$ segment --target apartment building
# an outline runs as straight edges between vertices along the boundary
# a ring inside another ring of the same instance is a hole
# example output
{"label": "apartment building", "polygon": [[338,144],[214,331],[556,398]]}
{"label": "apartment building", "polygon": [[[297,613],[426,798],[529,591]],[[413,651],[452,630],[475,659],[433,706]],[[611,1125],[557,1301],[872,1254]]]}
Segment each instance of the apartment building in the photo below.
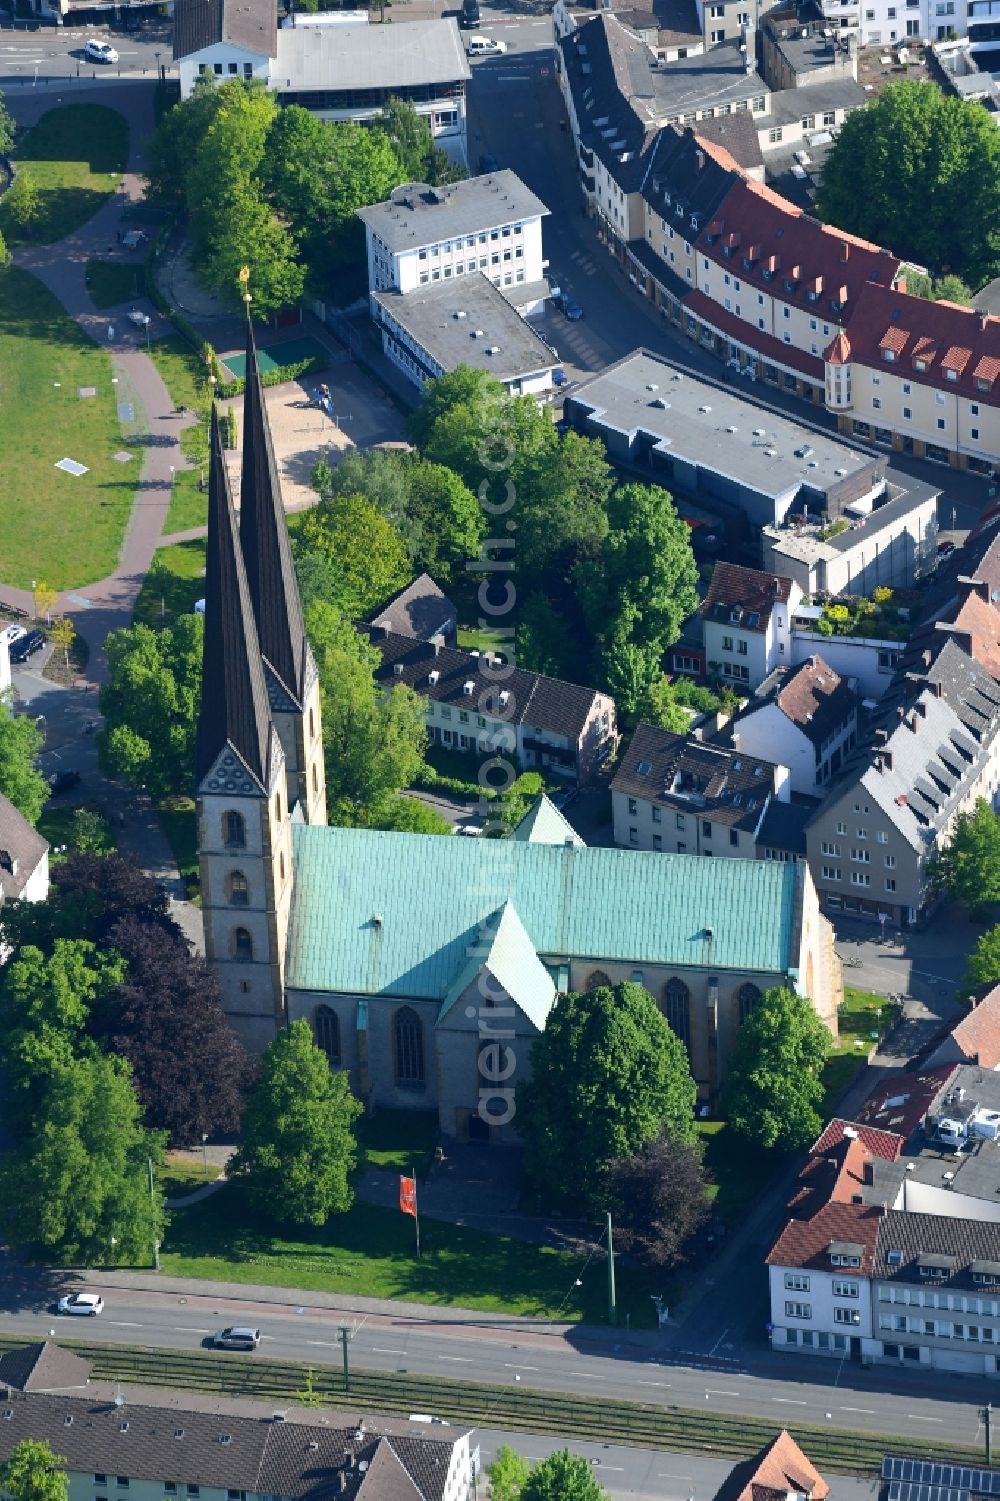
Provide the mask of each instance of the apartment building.
{"label": "apartment building", "polygon": [[369,626],[385,628],[418,641],[429,642],[437,636],[448,646],[456,645],[457,625],[457,608],[428,574],[422,573],[368,616]]}
{"label": "apartment building", "polygon": [[542,249],[542,219],[550,212],[512,171],[503,170],[439,187],[409,183],[395,189],[388,201],[361,208],[357,214],[365,226],[370,294],[395,292],[403,296],[422,289],[482,274],[522,313],[533,312],[547,296]]}
{"label": "apartment building", "polygon": [[422,642],[380,626],[361,626],[363,632],[382,656],[375,680],[387,689],[400,682],[409,686],[426,701],[427,729],[432,742],[476,755],[482,745],[507,748],[525,768],[537,768],[570,782],[587,782],[617,746],[618,735],[614,700],[598,691],[514,667],[489,653],[468,652],[444,646],[442,637]]}
{"label": "apartment building", "polygon": [[615,844],[659,852],[754,859],[758,837],[771,801],[789,801],[789,778],[786,768],[704,740],[698,731],[680,736],[647,724],[639,724],[611,784]]}
{"label": "apartment building", "polygon": [[726,728],[726,738],[741,755],[781,762],[788,770],[790,790],[795,793],[818,798],[826,785],[838,775],[847,757],[857,743],[859,699],[852,685],[841,677],[820,657],[813,655],[796,666],[783,665],[774,669],[756,689],[751,699]]}
{"label": "apartment building", "polygon": [[188,97],[197,77],[254,79],[264,84],[283,104],[296,103],[324,119],[364,123],[376,118],[390,98],[402,98],[426,119],[435,142],[455,161],[467,165],[466,88],[471,71],[454,17],[408,22],[405,27],[367,24],[367,20],[332,26],[299,10],[295,25],[278,27],[276,0],[175,0],[173,58],[178,65],[182,99]]}
{"label": "apartment building", "polygon": [[919,923],[934,904],[926,870],[933,851],[948,842],[957,813],[971,810],[979,797],[993,803],[1000,785],[1000,686],[954,640],[948,639],[921,677],[900,676],[879,704],[869,740],[857,750],[807,829],[808,859],[822,904],[829,910],[843,910],[901,926]]}
{"label": "apartment building", "polygon": [[776,667],[791,660],[791,620],[802,596],[798,586],[787,577],[768,574],[732,563],[720,562],[715,565],[701,612],[706,664],[735,685],[755,690]]}

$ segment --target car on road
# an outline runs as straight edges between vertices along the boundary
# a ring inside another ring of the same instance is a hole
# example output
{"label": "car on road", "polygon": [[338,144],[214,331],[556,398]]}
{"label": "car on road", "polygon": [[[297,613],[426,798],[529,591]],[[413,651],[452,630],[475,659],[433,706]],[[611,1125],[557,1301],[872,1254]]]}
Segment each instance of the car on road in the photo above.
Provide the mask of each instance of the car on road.
{"label": "car on road", "polygon": [[150,316],[141,310],[133,307],[128,314],[129,321],[135,326],[141,328],[147,326],[150,322]]}
{"label": "car on road", "polygon": [[210,1342],[214,1348],[241,1350],[253,1350],[257,1348],[261,1338],[260,1330],[256,1328],[240,1326],[235,1326],[222,1329],[211,1337]]}
{"label": "car on road", "polygon": [[10,661],[14,664],[19,664],[25,662],[34,654],[46,645],[46,637],[42,631],[35,629],[18,639],[10,649]]}
{"label": "car on road", "polygon": [[492,56],[506,54],[508,48],[506,43],[501,40],[481,35],[476,37],[470,38],[467,51],[470,57],[481,56]]}
{"label": "car on road", "polygon": [[496,158],[490,153],[482,153],[479,158],[479,172],[481,175],[499,171],[499,164]]}
{"label": "car on road", "polygon": [[74,769],[68,768],[52,774],[48,780],[51,795],[56,795],[71,790],[80,784],[82,779],[80,773]]}
{"label": "car on road", "polygon": [[552,378],[553,384],[557,387],[562,387],[568,383],[568,378],[565,371],[560,367],[556,367],[552,372]]}
{"label": "car on road", "polygon": [[102,1312],[104,1307],[103,1298],[98,1294],[82,1292],[74,1292],[59,1299],[57,1306],[57,1312],[64,1315],[77,1316],[96,1317]]}
{"label": "car on road", "polygon": [[118,51],[109,43],[92,37],[87,42],[84,49],[85,55],[88,60],[111,64],[117,63],[119,59]]}
{"label": "car on road", "polygon": [[133,250],[142,246],[147,241],[147,236],[144,231],[137,229],[133,229],[124,233],[121,239],[121,243],[124,249]]}
{"label": "car on road", "polygon": [[463,29],[474,29],[480,27],[481,19],[478,0],[463,0],[461,11],[459,17],[459,26]]}
{"label": "car on road", "polygon": [[571,294],[564,290],[559,290],[554,297],[555,304],[564,315],[571,321],[577,321],[583,317],[583,310],[581,306]]}
{"label": "car on road", "polygon": [[6,642],[9,648],[19,640],[27,636],[27,630],[23,625],[14,624],[6,627],[0,632],[0,639]]}

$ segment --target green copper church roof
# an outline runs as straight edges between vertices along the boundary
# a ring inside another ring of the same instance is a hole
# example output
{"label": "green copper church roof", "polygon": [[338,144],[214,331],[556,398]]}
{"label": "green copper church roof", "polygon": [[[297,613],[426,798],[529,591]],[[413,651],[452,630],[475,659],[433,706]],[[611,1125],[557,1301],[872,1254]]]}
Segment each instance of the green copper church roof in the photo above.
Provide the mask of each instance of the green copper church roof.
{"label": "green copper church roof", "polygon": [[511,832],[510,837],[519,842],[544,843],[561,845],[568,841],[583,848],[585,842],[546,795],[540,794],[532,804],[528,811]]}
{"label": "green copper church roof", "polygon": [[297,825],[292,828],[295,880],[285,985],[290,989],[404,996],[442,1001],[464,968],[479,926],[510,899],[534,948],[546,960],[570,957],[647,964],[784,974],[798,963],[793,949],[795,894],[804,876],[797,862],[748,861],[619,850]]}

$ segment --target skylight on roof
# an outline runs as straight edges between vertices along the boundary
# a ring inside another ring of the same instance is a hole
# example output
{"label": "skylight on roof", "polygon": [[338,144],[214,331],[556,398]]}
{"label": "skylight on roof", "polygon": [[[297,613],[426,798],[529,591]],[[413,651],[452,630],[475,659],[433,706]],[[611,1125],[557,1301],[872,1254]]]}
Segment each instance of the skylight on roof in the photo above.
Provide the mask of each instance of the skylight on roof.
{"label": "skylight on roof", "polygon": [[636,773],[638,776],[645,777],[651,772],[651,763],[647,760],[641,760],[636,767]]}

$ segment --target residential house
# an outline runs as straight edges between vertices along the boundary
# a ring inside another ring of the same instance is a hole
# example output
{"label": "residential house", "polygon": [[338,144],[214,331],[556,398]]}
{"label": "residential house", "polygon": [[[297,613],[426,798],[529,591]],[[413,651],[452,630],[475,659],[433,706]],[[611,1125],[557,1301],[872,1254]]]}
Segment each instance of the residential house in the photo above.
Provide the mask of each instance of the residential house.
{"label": "residential house", "polygon": [[831,1489],[788,1432],[783,1428],[776,1437],[753,1457],[737,1464],[714,1497],[714,1501],[776,1501],[780,1497],[800,1497],[804,1501],[824,1501]]}
{"label": "residential house", "polygon": [[788,769],[791,792],[819,797],[823,787],[839,773],[846,757],[857,743],[859,699],[854,687],[830,668],[820,656],[812,656],[796,666],[778,666],[761,683],[746,706],[726,728],[726,739],[742,754],[773,761],[779,758]]}
{"label": "residential house", "polygon": [[752,859],[764,819],[771,803],[789,801],[788,771],[784,767],[703,740],[697,730],[688,735],[675,734],[647,724],[639,724],[611,783],[614,843],[627,847],[673,853]]}
{"label": "residential house", "polygon": [[710,670],[739,686],[755,691],[778,665],[791,661],[791,620],[802,596],[801,590],[790,578],[720,561],[715,565],[707,594],[701,608],[706,662]]}
{"label": "residential house", "polygon": [[368,622],[373,628],[385,628],[418,641],[428,642],[439,636],[448,647],[456,644],[457,622],[457,608],[428,574],[423,572],[370,615]]}
{"label": "residential house", "polygon": [[947,1031],[926,1055],[925,1063],[929,1068],[939,1064],[976,1064],[987,1070],[1000,1070],[1000,984],[983,988],[968,998],[967,1008],[956,1022],[949,1025]]}
{"label": "residential house", "polygon": [[405,682],[427,702],[427,730],[433,742],[475,755],[481,740],[507,744],[523,768],[537,768],[562,779],[584,783],[591,779],[618,743],[614,701],[606,694],[512,666],[489,653],[469,652],[447,647],[439,640],[424,643],[379,626],[363,628],[382,658],[375,679],[386,688]]}
{"label": "residential house", "polygon": [[395,189],[388,201],[360,208],[357,215],[365,225],[370,293],[408,293],[482,273],[520,311],[528,314],[540,308],[547,294],[542,247],[542,219],[550,212],[512,171],[502,170],[446,185],[406,184]]}
{"label": "residential house", "polygon": [[[47,899],[49,888],[49,844],[27,821],[19,810],[0,792],[0,905],[11,900],[39,902]],[[0,959],[8,957],[0,944]]]}
{"label": "residential house", "polygon": [[[483,272],[476,271],[458,283],[443,281],[405,293],[379,290],[371,295],[372,318],[381,333],[384,353],[417,388],[463,365],[490,372],[512,394],[539,395],[552,389],[552,373],[557,363],[556,355]],[[503,273],[504,282],[513,282],[525,272],[508,270]]]}
{"label": "residential house", "polygon": [[277,0],[175,0],[173,59],[178,65],[182,98],[187,98],[197,77],[257,79],[284,104],[298,104],[324,119],[365,123],[376,118],[391,97],[404,100],[426,119],[434,140],[456,163],[467,164],[466,87],[471,71],[454,17],[408,22],[405,27],[354,21],[343,25],[324,25],[324,18],[297,11],[294,26],[277,26]]}
{"label": "residential house", "polygon": [[991,803],[1000,784],[1000,687],[954,641],[947,641],[922,680],[901,679],[880,702],[870,738],[856,750],[807,830],[808,859],[824,906],[884,920],[896,926],[920,923],[935,901],[928,880],[928,862],[935,849],[947,844],[957,813],[970,810],[980,796]]}
{"label": "residential house", "polygon": [[621,23],[635,33],[660,61],[670,61],[696,54],[704,50],[702,25],[695,0],[640,0],[593,0],[589,3],[572,0],[557,0],[552,10],[553,33],[557,42],[591,19],[595,11],[613,10]]}
{"label": "residential house", "polygon": [[771,800],[756,838],[756,858],[784,862],[796,860],[805,861],[807,852],[805,830],[812,813],[811,807],[805,804]]}

